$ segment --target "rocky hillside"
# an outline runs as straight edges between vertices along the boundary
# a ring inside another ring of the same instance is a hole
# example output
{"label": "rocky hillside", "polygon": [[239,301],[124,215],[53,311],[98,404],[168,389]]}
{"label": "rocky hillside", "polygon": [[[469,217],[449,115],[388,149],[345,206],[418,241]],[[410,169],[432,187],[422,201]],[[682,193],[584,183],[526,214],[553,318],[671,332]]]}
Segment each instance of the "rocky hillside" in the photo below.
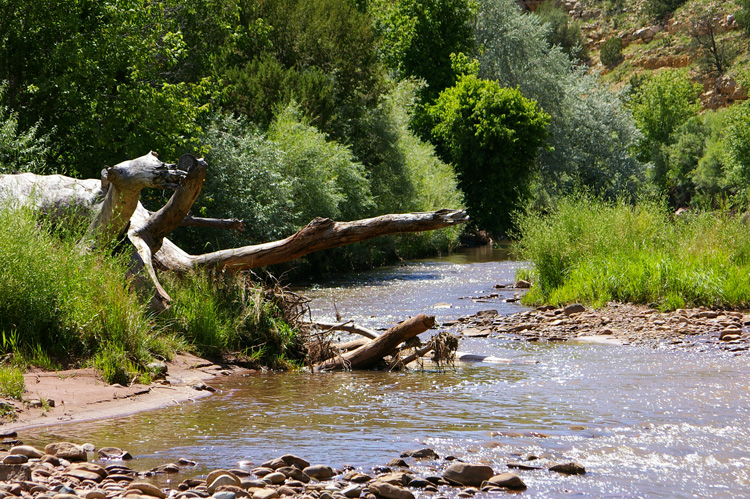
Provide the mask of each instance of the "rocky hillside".
{"label": "rocky hillside", "polygon": [[[750,44],[744,30],[738,24],[736,17],[739,7],[736,1],[692,0],[681,2],[672,0],[672,4],[681,4],[672,11],[667,10],[660,15],[654,12],[671,2],[660,0],[564,0],[560,3],[580,26],[589,59],[587,64],[601,72],[605,79],[616,87],[628,83],[632,77],[666,68],[686,68],[693,79],[704,86],[702,101],[704,108],[716,109],[747,98],[746,88],[750,86]],[[618,37],[622,43],[621,56],[613,62],[602,56],[604,44]],[[603,58],[609,65],[602,64]]]}

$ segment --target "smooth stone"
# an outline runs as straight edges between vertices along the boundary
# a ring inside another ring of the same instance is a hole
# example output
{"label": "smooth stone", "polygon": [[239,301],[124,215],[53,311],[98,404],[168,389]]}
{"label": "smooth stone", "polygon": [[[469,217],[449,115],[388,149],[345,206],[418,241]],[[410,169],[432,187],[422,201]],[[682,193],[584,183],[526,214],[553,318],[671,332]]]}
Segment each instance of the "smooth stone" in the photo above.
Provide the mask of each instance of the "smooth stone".
{"label": "smooth stone", "polygon": [[358,484],[351,484],[340,491],[346,497],[352,499],[360,497],[361,493],[363,489],[362,485]]}
{"label": "smooth stone", "polygon": [[22,464],[0,464],[0,481],[8,482],[9,481],[29,481],[31,478],[31,469],[29,466]]}
{"label": "smooth stone", "polygon": [[219,491],[215,493],[211,496],[215,499],[235,499],[236,495],[234,492],[228,491]]}
{"label": "smooth stone", "polygon": [[424,458],[433,459],[439,459],[438,455],[433,449],[427,448],[422,449],[418,449],[405,451],[400,454],[400,457]]}
{"label": "smooth stone", "polygon": [[179,458],[178,461],[178,465],[183,466],[195,466],[197,465],[196,461],[191,460],[184,458]]}
{"label": "smooth stone", "polygon": [[335,475],[334,470],[330,466],[324,465],[314,465],[306,467],[303,471],[309,476],[318,480],[327,480],[331,478]]}
{"label": "smooth stone", "polygon": [[406,489],[384,482],[375,481],[368,484],[368,489],[377,496],[387,499],[415,499],[413,493]]}
{"label": "smooth stone", "polygon": [[514,473],[507,472],[491,477],[488,481],[489,484],[494,486],[516,490],[523,490],[527,488],[526,484],[522,480],[519,476]]}
{"label": "smooth stone", "polygon": [[99,490],[90,490],[92,491],[87,491],[85,492],[83,497],[86,499],[107,499],[107,495],[103,492]]}
{"label": "smooth stone", "polygon": [[432,485],[433,484],[429,481],[423,478],[413,478],[413,479],[409,481],[408,486],[411,488],[424,488]]}
{"label": "smooth stone", "polygon": [[131,454],[124,450],[116,447],[105,447],[98,450],[98,455],[100,459],[110,460],[128,460],[133,458]]}
{"label": "smooth stone", "polygon": [[384,475],[378,476],[377,480],[381,482],[389,483],[393,485],[402,486],[408,485],[412,478],[407,473],[401,472],[395,472]]}
{"label": "smooth stone", "polygon": [[53,499],[80,499],[80,496],[76,495],[77,494],[62,493],[58,493],[53,496]]}
{"label": "smooth stone", "polygon": [[549,470],[565,474],[573,475],[586,473],[585,467],[577,462],[572,462],[555,465],[550,467]]}
{"label": "smooth stone", "polygon": [[365,483],[374,479],[369,475],[355,471],[351,471],[346,473],[343,477],[343,479],[351,482],[358,483]]}
{"label": "smooth stone", "polygon": [[57,443],[48,444],[45,448],[45,453],[53,455],[60,459],[64,459],[70,461],[87,461],[87,452],[79,445],[68,442],[59,442]]}
{"label": "smooth stone", "polygon": [[291,454],[286,454],[279,459],[283,460],[288,466],[294,466],[302,470],[310,466],[310,463],[306,460],[298,456]]}
{"label": "smooth stone", "polygon": [[272,484],[277,485],[284,483],[286,479],[286,474],[276,471],[267,475],[263,479],[264,481],[267,480]]}
{"label": "smooth stone", "polygon": [[386,465],[386,466],[391,467],[404,467],[408,468],[410,466],[402,459],[398,458],[394,458],[389,461]]}
{"label": "smooth stone", "polygon": [[224,473],[217,476],[209,476],[206,481],[208,493],[214,494],[218,488],[222,486],[241,486],[241,481],[238,477]]}
{"label": "smooth stone", "polygon": [[14,455],[21,455],[34,459],[39,459],[43,457],[45,453],[42,451],[30,445],[20,445],[12,447],[9,451],[9,454]]}
{"label": "smooth stone", "polygon": [[[286,478],[290,478],[304,483],[309,483],[311,479],[305,472],[295,466],[286,466],[278,469],[277,468],[277,472],[284,474]],[[266,478],[269,476],[267,474]]]}
{"label": "smooth stone", "polygon": [[505,464],[511,469],[530,470],[538,470],[543,469],[540,467],[518,462],[510,462]]}
{"label": "smooth stone", "polygon": [[573,314],[581,313],[585,311],[585,307],[578,303],[577,303],[566,306],[563,311],[564,315],[569,316]]}
{"label": "smooth stone", "polygon": [[244,489],[246,490],[250,488],[263,488],[267,485],[264,481],[260,480],[242,480],[241,484],[240,486]]}
{"label": "smooth stone", "polygon": [[275,458],[261,464],[261,467],[265,467],[274,470],[284,466],[287,466],[287,463],[281,458]]}
{"label": "smooth stone", "polygon": [[262,478],[263,477],[270,473],[274,472],[274,469],[266,467],[261,466],[253,469],[252,472],[255,475]]}
{"label": "smooth stone", "polygon": [[238,477],[228,470],[222,469],[216,469],[208,474],[205,480],[205,484],[208,486],[209,485],[220,476],[226,475],[236,480],[236,483],[233,483],[233,485],[240,485],[241,481]]}
{"label": "smooth stone", "polygon": [[274,499],[280,496],[277,491],[273,489],[262,489],[257,491],[253,495],[253,499]]}
{"label": "smooth stone", "polygon": [[43,463],[48,463],[54,466],[59,466],[60,464],[60,460],[55,456],[48,454],[44,454],[39,460]]}
{"label": "smooth stone", "polygon": [[90,480],[96,482],[100,482],[104,479],[98,473],[91,471],[80,469],[71,469],[73,470],[66,471],[63,476],[76,478],[80,480]]}
{"label": "smooth stone", "polygon": [[107,478],[108,472],[103,467],[95,463],[82,462],[72,464],[66,469],[66,473],[75,470],[82,470],[95,473],[102,478]]}
{"label": "smooth stone", "polygon": [[2,461],[3,464],[7,464],[14,465],[23,464],[27,463],[29,459],[26,455],[22,455],[11,454],[4,457]]}
{"label": "smooth stone", "polygon": [[127,490],[133,490],[140,491],[144,495],[155,497],[162,499],[166,499],[166,495],[164,491],[152,484],[147,482],[133,482],[128,485]]}
{"label": "smooth stone", "polygon": [[454,463],[447,467],[442,477],[449,482],[467,486],[480,486],[483,482],[488,480],[495,474],[490,466],[484,465],[465,463]]}

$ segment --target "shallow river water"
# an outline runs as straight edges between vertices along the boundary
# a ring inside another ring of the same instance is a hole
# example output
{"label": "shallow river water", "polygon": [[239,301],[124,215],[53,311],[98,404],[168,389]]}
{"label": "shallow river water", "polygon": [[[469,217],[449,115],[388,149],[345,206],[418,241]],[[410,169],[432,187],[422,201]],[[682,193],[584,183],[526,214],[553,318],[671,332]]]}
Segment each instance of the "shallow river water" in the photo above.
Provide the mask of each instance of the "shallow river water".
{"label": "shallow river water", "polygon": [[[506,463],[535,455],[540,466],[575,460],[587,468],[586,476],[565,476],[543,470],[517,472],[529,486],[522,497],[750,497],[750,368],[747,357],[707,352],[688,352],[624,346],[515,341],[511,339],[488,338],[462,341],[460,350],[507,359],[505,363],[460,363],[444,372],[436,369],[398,373],[377,372],[312,374],[304,373],[261,374],[223,379],[217,395],[196,402],[116,420],[56,426],[18,436],[27,442],[41,444],[60,439],[123,447],[135,454],[134,469],[145,469],[185,457],[199,461],[198,473],[218,467],[234,467],[246,460],[256,463],[290,452],[315,462],[338,466],[349,464],[366,470],[398,456],[401,451],[428,446],[442,455],[491,464],[496,472],[506,471]],[[414,263],[339,279],[309,288],[314,318],[332,320],[336,308],[343,317],[382,328],[422,311],[446,319],[490,308],[509,314],[523,308],[501,301],[513,295],[513,291],[501,291],[496,299],[470,299],[495,293],[494,284],[512,282],[517,263],[496,261],[499,254],[488,251]]]}

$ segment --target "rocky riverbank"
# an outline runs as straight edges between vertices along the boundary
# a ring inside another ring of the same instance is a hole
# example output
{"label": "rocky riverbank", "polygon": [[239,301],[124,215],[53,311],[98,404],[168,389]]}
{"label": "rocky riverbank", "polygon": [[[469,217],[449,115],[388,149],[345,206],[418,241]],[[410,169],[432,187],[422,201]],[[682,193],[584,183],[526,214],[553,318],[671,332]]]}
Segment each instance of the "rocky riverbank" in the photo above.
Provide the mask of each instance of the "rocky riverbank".
{"label": "rocky riverbank", "polygon": [[606,308],[593,310],[576,303],[563,308],[545,307],[505,316],[498,315],[495,310],[489,310],[445,324],[467,337],[503,336],[525,341],[573,341],[639,345],[649,345],[654,347],[716,349],[737,354],[750,350],[750,313],[699,308],[691,309],[680,309],[673,312],[662,312],[648,307],[629,304],[610,303]]}
{"label": "rocky riverbank", "polygon": [[[486,493],[523,490],[527,487],[520,475],[507,470],[565,475],[582,475],[587,472],[581,464],[566,462],[545,466],[535,466],[535,459],[532,455],[523,462],[508,462],[506,470],[496,470],[485,464],[467,463],[450,456],[442,458],[431,449],[419,449],[405,452],[384,465],[366,471],[353,468],[337,469],[324,464],[312,464],[298,456],[287,454],[254,467],[245,461],[238,463],[238,468],[214,470],[204,475],[194,476],[195,462],[185,459],[142,471],[137,470],[137,463],[127,451],[113,447],[97,448],[93,445],[62,442],[49,444],[43,450],[14,440],[15,433],[6,433],[0,445],[16,444],[0,454],[0,498],[18,497],[40,499],[180,499],[185,498],[240,499],[275,499],[281,497],[313,499],[414,499],[418,497],[446,498],[450,497],[469,498],[481,492]],[[417,469],[432,470],[426,474],[413,471]],[[163,486],[165,482],[179,484]]]}

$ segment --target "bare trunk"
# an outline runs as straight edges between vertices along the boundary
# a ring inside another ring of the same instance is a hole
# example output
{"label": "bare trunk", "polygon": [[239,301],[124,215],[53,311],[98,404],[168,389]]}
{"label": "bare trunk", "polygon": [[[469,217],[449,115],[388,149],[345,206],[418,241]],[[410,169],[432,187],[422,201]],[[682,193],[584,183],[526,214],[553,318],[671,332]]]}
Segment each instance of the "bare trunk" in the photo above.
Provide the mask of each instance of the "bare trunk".
{"label": "bare trunk", "polygon": [[399,344],[428,330],[435,325],[435,317],[419,314],[395,326],[368,343],[352,351],[320,363],[315,367],[320,370],[355,369],[363,369],[371,367],[393,351]]}

